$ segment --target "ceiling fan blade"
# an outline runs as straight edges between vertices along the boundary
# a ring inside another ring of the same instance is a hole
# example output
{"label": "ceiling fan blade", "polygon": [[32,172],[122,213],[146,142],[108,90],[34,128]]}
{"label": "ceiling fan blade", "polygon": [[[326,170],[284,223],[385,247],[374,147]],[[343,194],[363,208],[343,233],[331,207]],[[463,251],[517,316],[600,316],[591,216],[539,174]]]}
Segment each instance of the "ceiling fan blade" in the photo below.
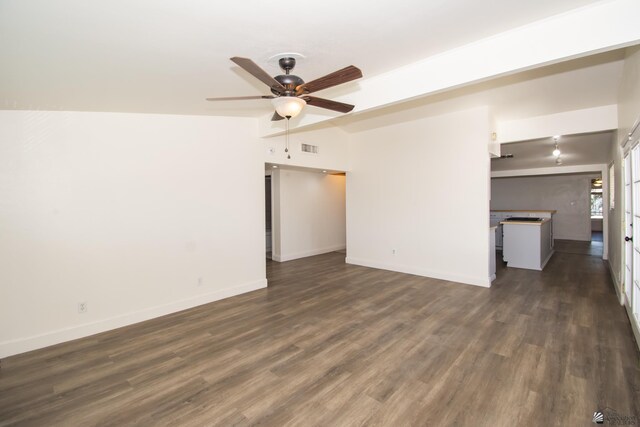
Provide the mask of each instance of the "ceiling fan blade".
{"label": "ceiling fan blade", "polygon": [[210,98],[206,98],[207,101],[221,101],[240,100],[244,100],[265,99],[272,99],[276,97],[274,96],[244,96],[240,97],[226,97]]}
{"label": "ceiling fan blade", "polygon": [[308,103],[306,104],[314,106],[344,113],[347,113],[353,110],[354,105],[339,102],[316,97],[306,96],[300,97]]}
{"label": "ceiling fan blade", "polygon": [[271,119],[271,121],[277,121],[284,120],[284,117],[281,116],[275,111]]}
{"label": "ceiling fan blade", "polygon": [[238,57],[233,57],[229,59],[261,81],[266,84],[271,88],[281,93],[282,93],[286,90],[285,87],[276,80],[265,71],[252,61],[251,59]]}
{"label": "ceiling fan blade", "polygon": [[296,94],[298,95],[307,94],[331,87],[351,81],[362,77],[362,73],[360,69],[352,65],[309,82],[305,83],[296,87]]}

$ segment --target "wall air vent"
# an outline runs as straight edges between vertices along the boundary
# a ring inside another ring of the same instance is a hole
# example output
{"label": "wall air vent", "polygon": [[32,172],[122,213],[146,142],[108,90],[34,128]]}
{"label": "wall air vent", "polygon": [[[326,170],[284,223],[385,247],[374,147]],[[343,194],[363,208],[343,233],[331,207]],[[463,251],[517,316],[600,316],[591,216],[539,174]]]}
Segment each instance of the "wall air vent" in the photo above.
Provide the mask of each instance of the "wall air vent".
{"label": "wall air vent", "polygon": [[301,151],[305,153],[313,154],[317,154],[319,153],[318,146],[314,145],[306,144],[302,143],[301,146]]}

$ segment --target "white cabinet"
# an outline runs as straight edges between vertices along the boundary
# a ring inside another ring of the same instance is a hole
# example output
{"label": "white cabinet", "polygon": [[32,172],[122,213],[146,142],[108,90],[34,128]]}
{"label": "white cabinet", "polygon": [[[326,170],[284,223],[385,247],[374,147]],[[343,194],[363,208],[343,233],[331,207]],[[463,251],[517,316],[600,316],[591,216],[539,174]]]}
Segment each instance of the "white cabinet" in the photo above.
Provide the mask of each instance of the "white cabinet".
{"label": "white cabinet", "polygon": [[[527,217],[550,218],[551,220],[556,211],[554,210],[490,210],[490,226],[498,225],[496,232],[496,249],[503,249],[504,244],[503,243],[504,231],[500,222],[507,218],[516,217]],[[551,235],[550,239],[552,249],[554,244],[553,231],[553,223],[550,228]]]}
{"label": "white cabinet", "polygon": [[552,220],[546,219],[541,222],[533,223],[511,223],[507,222],[503,224],[504,230],[503,259],[509,267],[538,270],[542,270],[553,254],[552,235]]}

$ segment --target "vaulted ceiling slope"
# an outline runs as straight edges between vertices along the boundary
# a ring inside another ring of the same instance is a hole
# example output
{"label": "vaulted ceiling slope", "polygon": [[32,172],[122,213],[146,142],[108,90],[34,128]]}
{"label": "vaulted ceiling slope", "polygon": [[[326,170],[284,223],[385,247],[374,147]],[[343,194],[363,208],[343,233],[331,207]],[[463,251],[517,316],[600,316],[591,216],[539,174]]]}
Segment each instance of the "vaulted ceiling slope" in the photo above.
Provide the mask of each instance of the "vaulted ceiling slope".
{"label": "vaulted ceiling slope", "polygon": [[[337,100],[351,102],[364,111],[543,64],[629,44],[640,29],[629,29],[624,23],[626,9],[637,7],[635,0],[540,0],[533,2],[493,1],[490,6],[474,0],[375,2],[352,0],[347,7],[343,1],[298,2],[295,7],[282,7],[282,2],[258,0],[231,2],[160,0],[138,0],[101,2],[80,0],[0,0],[0,108],[214,115],[266,116],[273,110],[269,102],[206,103],[205,96],[259,95],[266,92],[262,84],[227,60],[236,55],[252,58],[272,74],[278,74],[277,64],[268,58],[282,52],[299,52],[307,57],[298,63],[297,73],[309,80],[350,64],[358,65],[366,75],[364,80],[336,90]],[[301,126],[331,119],[332,115],[305,112],[297,123]],[[588,28],[589,38],[580,35],[595,18],[605,20],[597,31]],[[521,45],[517,56],[505,40],[530,44],[537,39],[539,45]]]}
{"label": "vaulted ceiling slope", "polygon": [[376,109],[345,117],[333,122],[348,132],[357,132],[375,127],[387,126],[396,123],[487,105],[491,106],[493,117],[498,122],[507,121],[616,104],[618,99],[618,88],[622,74],[625,49],[612,51],[572,60],[506,76],[397,104],[381,109]]}

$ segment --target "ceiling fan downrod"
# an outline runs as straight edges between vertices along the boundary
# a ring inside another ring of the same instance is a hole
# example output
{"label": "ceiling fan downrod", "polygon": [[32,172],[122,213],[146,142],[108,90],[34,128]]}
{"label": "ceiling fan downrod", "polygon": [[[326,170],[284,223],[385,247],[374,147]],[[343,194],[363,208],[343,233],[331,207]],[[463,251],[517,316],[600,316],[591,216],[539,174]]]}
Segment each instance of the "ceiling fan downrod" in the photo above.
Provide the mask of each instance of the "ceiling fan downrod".
{"label": "ceiling fan downrod", "polygon": [[279,87],[271,88],[272,94],[279,96],[296,96],[296,88],[304,84],[304,80],[298,76],[291,74],[291,70],[293,70],[296,64],[296,59],[294,58],[287,57],[279,59],[279,67],[286,73],[273,77],[284,88],[284,92]]}

